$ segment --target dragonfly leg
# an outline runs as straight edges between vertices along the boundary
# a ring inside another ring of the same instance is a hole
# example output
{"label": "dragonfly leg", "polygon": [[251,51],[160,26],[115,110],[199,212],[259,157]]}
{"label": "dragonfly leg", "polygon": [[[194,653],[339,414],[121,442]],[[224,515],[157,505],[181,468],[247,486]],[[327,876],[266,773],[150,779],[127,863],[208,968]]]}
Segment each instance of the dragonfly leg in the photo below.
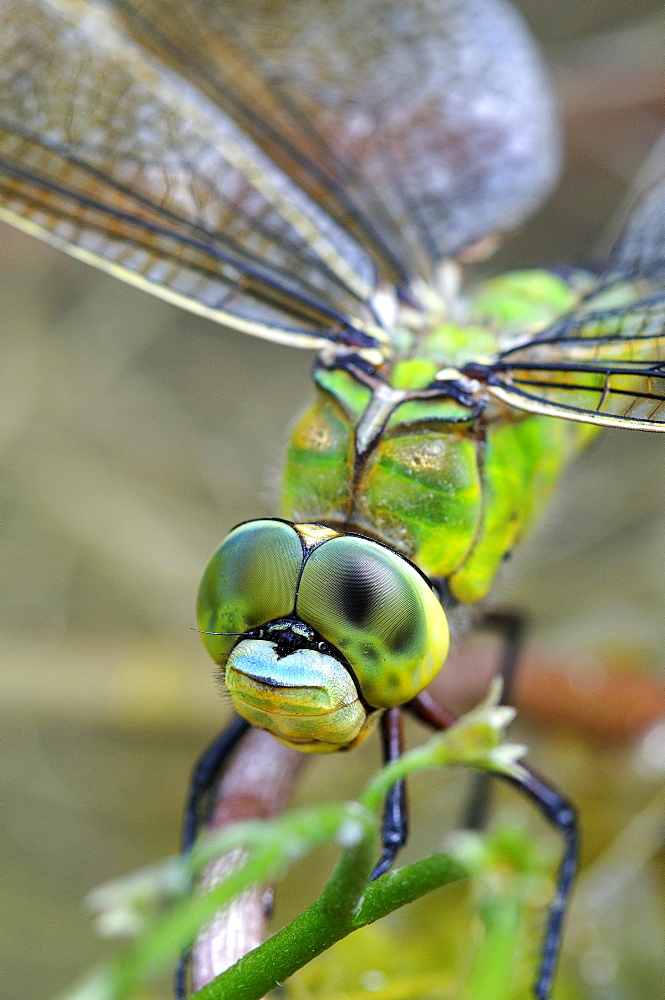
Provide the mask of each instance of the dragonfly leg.
{"label": "dragonfly leg", "polygon": [[[575,808],[561,793],[534,772],[521,763],[525,775],[520,779],[503,775],[496,775],[511,784],[535,804],[543,816],[562,836],[564,843],[564,850],[557,877],[556,891],[550,907],[540,964],[534,990],[537,1000],[549,1000],[552,981],[560,948],[564,917],[574,882],[578,860],[579,834]],[[454,717],[434,700],[426,691],[407,704],[406,708],[417,717],[436,729],[445,729],[455,721]]]}
{"label": "dragonfly leg", "polygon": [[185,854],[191,849],[199,828],[204,802],[226,760],[250,725],[243,717],[235,716],[233,720],[215,739],[205,750],[195,765],[191,776],[184,816],[181,850]]}
{"label": "dragonfly leg", "polygon": [[[223,765],[249,727],[249,722],[237,715],[206,749],[197,762],[192,773],[185,808],[181,849],[184,854],[191,850],[201,822],[204,803]],[[177,1000],[185,1000],[187,992],[187,969],[189,957],[188,952],[181,956],[176,968],[175,977],[175,993]]]}
{"label": "dragonfly leg", "polygon": [[[405,844],[408,834],[408,811],[405,781],[401,780],[391,786],[384,803],[381,833],[382,851],[380,858],[371,875],[371,880],[377,879],[390,868],[399,850]],[[401,708],[396,707],[385,710],[380,722],[382,742],[382,754],[384,764],[397,759],[402,755],[404,747]]]}
{"label": "dragonfly leg", "polygon": [[500,633],[503,643],[499,672],[503,682],[502,703],[510,703],[513,696],[514,684],[527,628],[527,620],[525,615],[513,612],[487,612],[476,627],[491,629]]}
{"label": "dragonfly leg", "polygon": [[579,848],[579,831],[575,807],[556,789],[533,771],[520,764],[525,773],[522,779],[504,778],[534,803],[547,821],[562,835],[564,842],[564,851],[559,867],[554,898],[550,906],[538,975],[534,987],[534,993],[538,1000],[549,1000],[551,987],[560,948],[564,920],[577,869]]}
{"label": "dragonfly leg", "polygon": [[[479,628],[488,628],[499,632],[502,639],[501,657],[498,672],[503,682],[501,704],[511,704],[515,679],[524,642],[526,627],[526,617],[510,612],[490,612],[483,617],[479,624]],[[478,772],[472,776],[470,793],[463,812],[462,825],[465,829],[483,830],[487,825],[491,802],[491,788],[492,776],[484,772]]]}
{"label": "dragonfly leg", "polygon": [[440,704],[426,689],[403,706],[412,715],[436,730],[445,730],[457,721],[457,716]]}

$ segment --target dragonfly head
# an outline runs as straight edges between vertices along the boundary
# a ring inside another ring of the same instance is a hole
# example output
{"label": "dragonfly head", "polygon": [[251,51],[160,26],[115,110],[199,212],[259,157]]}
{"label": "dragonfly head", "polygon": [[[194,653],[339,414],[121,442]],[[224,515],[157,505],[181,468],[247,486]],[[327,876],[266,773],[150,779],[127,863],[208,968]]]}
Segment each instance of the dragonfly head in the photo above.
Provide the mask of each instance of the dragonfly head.
{"label": "dragonfly head", "polygon": [[428,581],[414,565],[388,547],[364,536],[338,531],[326,526],[265,519],[238,525],[221,544],[205,570],[198,597],[198,620],[204,644],[221,668],[236,711],[253,724],[270,732],[279,740],[305,752],[325,752],[350,748],[363,741],[383,709],[402,704],[416,696],[436,676],[448,652],[448,629],[445,614]]}

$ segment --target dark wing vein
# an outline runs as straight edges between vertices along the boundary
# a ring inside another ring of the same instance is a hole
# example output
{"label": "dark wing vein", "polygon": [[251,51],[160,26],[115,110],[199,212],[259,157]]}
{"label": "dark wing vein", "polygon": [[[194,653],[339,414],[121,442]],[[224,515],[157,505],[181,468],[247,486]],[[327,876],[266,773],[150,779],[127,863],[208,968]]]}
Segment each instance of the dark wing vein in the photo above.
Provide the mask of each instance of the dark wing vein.
{"label": "dark wing vein", "polygon": [[469,372],[487,378],[489,392],[519,408],[607,426],[630,427],[665,431],[665,299],[662,295],[639,300],[628,305],[603,312],[579,310],[567,316],[528,342],[504,351],[493,364],[485,366],[469,366]]}
{"label": "dark wing vein", "polygon": [[[281,81],[280,71],[270,67],[261,55],[246,44],[233,19],[229,17],[222,2],[196,11],[191,4],[175,5],[158,3],[150,18],[146,17],[149,5],[131,0],[112,0],[125,19],[128,29],[148,50],[154,51],[181,72],[230,113],[257,142],[332,215],[371,250],[374,261],[382,263],[384,274],[400,286],[407,287],[412,277],[385,237],[394,225],[383,203],[352,163],[343,160],[333,147],[302,112]],[[207,57],[211,51],[218,53],[223,43],[225,59]],[[197,60],[190,58],[195,31]],[[257,104],[264,107],[263,116],[256,113]],[[272,112],[270,117],[265,116],[267,107]]]}
{"label": "dark wing vein", "polygon": [[504,350],[492,365],[468,365],[468,372],[486,381],[490,393],[518,408],[606,426],[629,427],[660,431],[665,430],[665,217],[665,180],[659,181],[639,200],[623,229],[603,274],[575,309],[527,341]]}
{"label": "dark wing vein", "polygon": [[[501,0],[297,0],[119,0],[0,0],[0,109],[10,129],[1,142],[5,163],[44,175],[44,163],[33,149],[17,163],[12,131],[22,127],[63,156],[48,160],[52,180],[64,188],[72,152],[112,185],[122,184],[200,235],[270,272],[283,293],[275,310],[286,328],[290,317],[284,303],[294,286],[363,333],[384,342],[372,304],[378,280],[393,282],[413,301],[408,285],[414,278],[432,279],[441,258],[462,249],[489,231],[514,226],[539,202],[555,177],[559,140],[549,91],[536,50],[516,13]],[[35,193],[14,187],[5,217],[62,245],[25,207]],[[211,315],[215,309],[165,285],[145,261],[143,271],[124,276]],[[217,319],[246,329],[254,286]],[[123,237],[110,227],[106,247],[96,238],[96,262],[113,270],[117,256],[128,256],[113,245]],[[72,233],[69,250],[82,256],[87,233]],[[212,299],[229,302],[222,277]],[[321,324],[319,339],[341,340]],[[89,197],[90,174],[82,192],[71,191]],[[259,332],[270,337],[269,322]],[[199,288],[193,277],[183,283]]]}
{"label": "dark wing vein", "polygon": [[227,115],[170,70],[158,64],[117,28],[107,10],[82,0],[4,0],[0,5],[0,161],[2,168],[2,215],[11,221],[82,258],[203,314],[250,333],[307,346],[331,341],[366,346],[386,339],[376,328],[369,302],[374,289],[375,269],[363,250],[247,138]]}

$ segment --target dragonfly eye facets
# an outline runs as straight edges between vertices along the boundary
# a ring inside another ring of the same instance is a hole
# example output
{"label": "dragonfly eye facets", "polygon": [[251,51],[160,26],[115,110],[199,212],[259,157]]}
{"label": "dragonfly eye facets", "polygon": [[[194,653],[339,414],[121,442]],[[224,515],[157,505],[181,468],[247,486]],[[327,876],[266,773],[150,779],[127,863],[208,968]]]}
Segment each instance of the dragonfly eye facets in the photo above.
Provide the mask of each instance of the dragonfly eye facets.
{"label": "dragonfly eye facets", "polygon": [[[278,520],[267,519],[247,522],[236,527],[228,534],[208,563],[199,588],[197,603],[198,628],[202,631],[216,633],[243,633],[289,614],[293,608],[295,590],[301,569],[303,551],[301,541],[291,525]],[[205,635],[204,644],[215,662],[224,665],[237,640],[237,636]]]}
{"label": "dragonfly eye facets", "polygon": [[[411,700],[431,681],[443,664],[448,651],[448,631],[445,613],[425,577],[409,562],[390,549],[368,538],[274,520],[259,520],[240,525],[227,536],[207,566],[199,591],[198,618],[205,646],[222,669],[237,712],[290,745],[313,753],[348,748],[363,740],[381,710]],[[208,634],[235,631],[235,636]]]}
{"label": "dragonfly eye facets", "polygon": [[369,539],[353,535],[340,535],[321,544],[310,556],[303,569],[296,607],[298,615],[307,621],[344,655],[354,672],[365,700],[373,707],[384,708],[404,703],[421,691],[439,671],[447,655],[448,631],[445,614],[425,578],[406,560],[391,550]]}

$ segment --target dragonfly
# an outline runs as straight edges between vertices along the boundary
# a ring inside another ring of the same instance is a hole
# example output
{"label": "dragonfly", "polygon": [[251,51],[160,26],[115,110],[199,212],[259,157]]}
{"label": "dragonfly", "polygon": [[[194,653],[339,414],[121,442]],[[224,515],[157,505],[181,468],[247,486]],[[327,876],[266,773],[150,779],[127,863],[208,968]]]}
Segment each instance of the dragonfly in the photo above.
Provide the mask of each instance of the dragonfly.
{"label": "dragonfly", "polygon": [[[288,746],[310,753],[350,750],[379,727],[386,761],[400,754],[403,709],[441,729],[452,722],[425,690],[445,664],[450,633],[464,608],[482,606],[504,561],[537,519],[567,464],[601,427],[665,431],[665,184],[657,184],[634,209],[603,271],[526,271],[465,283],[465,268],[536,208],[554,183],[560,158],[555,103],[538,53],[517,13],[501,0],[299,0],[214,0],[0,0],[0,217],[79,259],[230,329],[316,352],[316,400],[297,423],[287,448],[280,517],[246,521],[229,532],[205,569],[198,597],[198,626],[226,684],[238,717],[199,763],[189,804],[185,846],[195,834],[201,796],[248,725],[265,729]],[[550,996],[565,909],[577,861],[577,824],[572,804],[540,777],[528,771],[518,787],[559,831],[565,844],[534,989],[539,1000]],[[395,785],[385,805],[382,854],[373,877],[389,869],[406,836],[404,787]]]}

